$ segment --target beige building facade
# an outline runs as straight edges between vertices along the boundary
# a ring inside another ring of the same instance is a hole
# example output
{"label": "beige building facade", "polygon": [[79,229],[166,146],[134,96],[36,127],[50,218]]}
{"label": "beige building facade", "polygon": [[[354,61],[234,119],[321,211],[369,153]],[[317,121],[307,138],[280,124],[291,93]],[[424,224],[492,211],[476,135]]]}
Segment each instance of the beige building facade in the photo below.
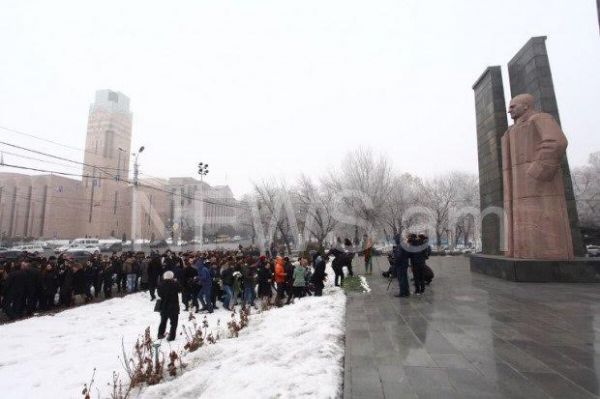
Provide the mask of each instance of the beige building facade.
{"label": "beige building facade", "polygon": [[[129,98],[122,93],[109,90],[98,90],[89,112],[84,161],[81,180],[54,175],[28,175],[16,173],[0,173],[0,235],[10,238],[71,239],[79,237],[126,238],[157,239],[169,237],[183,222],[198,229],[200,222],[211,228],[226,225],[236,227],[236,210],[239,205],[228,186],[211,186],[194,178],[142,179],[135,188],[129,175],[132,152],[132,114],[129,108]],[[205,198],[208,202],[201,205],[200,198]],[[199,217],[203,212],[204,218]]]}

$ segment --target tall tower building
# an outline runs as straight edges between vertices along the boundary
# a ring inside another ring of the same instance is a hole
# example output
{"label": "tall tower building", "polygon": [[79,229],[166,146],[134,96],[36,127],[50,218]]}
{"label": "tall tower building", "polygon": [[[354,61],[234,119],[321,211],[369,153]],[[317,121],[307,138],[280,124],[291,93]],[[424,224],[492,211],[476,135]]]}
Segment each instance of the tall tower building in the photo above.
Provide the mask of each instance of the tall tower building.
{"label": "tall tower building", "polygon": [[131,143],[132,121],[132,115],[129,109],[129,98],[122,93],[109,90],[100,90],[96,92],[95,101],[90,107],[88,122],[84,161],[84,173],[83,183],[86,199],[89,203],[89,207],[85,213],[83,231],[86,235],[105,237],[111,235],[120,238],[125,232],[127,236],[130,229],[127,208],[131,205],[130,192],[128,180]]}

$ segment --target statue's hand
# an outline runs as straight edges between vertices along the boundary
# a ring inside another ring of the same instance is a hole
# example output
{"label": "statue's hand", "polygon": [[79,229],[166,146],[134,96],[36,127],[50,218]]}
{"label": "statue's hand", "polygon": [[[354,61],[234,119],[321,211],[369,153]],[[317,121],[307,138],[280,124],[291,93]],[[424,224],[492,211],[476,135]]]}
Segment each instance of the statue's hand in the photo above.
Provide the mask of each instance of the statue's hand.
{"label": "statue's hand", "polygon": [[527,170],[527,174],[537,180],[546,181],[550,181],[554,176],[559,168],[559,164],[554,163],[545,161],[537,160],[532,163]]}

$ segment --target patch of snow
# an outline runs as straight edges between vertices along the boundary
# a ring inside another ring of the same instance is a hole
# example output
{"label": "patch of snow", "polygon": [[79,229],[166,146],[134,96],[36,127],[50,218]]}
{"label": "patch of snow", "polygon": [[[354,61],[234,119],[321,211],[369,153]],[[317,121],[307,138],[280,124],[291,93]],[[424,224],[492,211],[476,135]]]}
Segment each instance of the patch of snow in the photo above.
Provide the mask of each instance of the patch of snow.
{"label": "patch of snow", "polygon": [[361,275],[358,277],[360,277],[361,285],[365,292],[369,293],[371,290],[367,280],[365,276]]}
{"label": "patch of snow", "polygon": [[221,341],[215,345],[204,347],[186,357],[188,366],[184,374],[166,383],[146,388],[142,393],[143,398],[276,398],[335,398],[339,396],[343,375],[344,337],[344,318],[345,296],[340,289],[329,289],[325,296],[302,298],[293,305],[271,310],[251,316],[248,328],[242,330],[238,338]]}
{"label": "patch of snow", "polygon": [[[221,398],[236,397],[306,397],[333,398],[339,396],[343,375],[345,296],[339,288],[332,287],[333,273],[329,264],[327,270],[329,276],[323,298],[310,297],[297,300],[294,305],[251,315],[248,328],[241,331],[238,338],[224,340],[226,327],[232,313],[220,309],[207,316],[211,331],[216,332],[217,320],[220,320],[222,339],[216,344],[203,347],[183,358],[188,366],[183,374],[156,386],[133,392],[139,398],[184,397]],[[147,293],[138,293],[64,311],[56,314],[33,318],[1,326],[2,348],[0,352],[0,378],[3,392],[11,398],[80,398],[84,383],[89,383],[94,367],[97,371],[91,397],[110,398],[113,371],[117,371],[125,383],[127,378],[121,362],[121,339],[129,355],[136,340],[149,325],[152,336],[156,337],[160,316],[153,311],[154,302],[150,302]],[[186,313],[182,312],[179,317],[178,338],[170,343],[163,341],[162,349],[165,354],[171,349],[180,352],[185,342],[181,334],[183,325],[191,326]],[[196,315],[196,322],[202,323],[204,315]]]}

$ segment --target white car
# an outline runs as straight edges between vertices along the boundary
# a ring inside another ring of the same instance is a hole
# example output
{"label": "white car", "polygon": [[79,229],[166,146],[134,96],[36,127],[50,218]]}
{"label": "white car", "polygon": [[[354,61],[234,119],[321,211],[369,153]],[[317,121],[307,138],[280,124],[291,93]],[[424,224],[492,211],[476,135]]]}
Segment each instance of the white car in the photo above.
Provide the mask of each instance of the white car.
{"label": "white car", "polygon": [[588,257],[600,257],[600,246],[596,245],[588,245],[586,248]]}
{"label": "white car", "polygon": [[37,252],[42,253],[44,252],[44,250],[41,245],[22,245],[13,248],[14,250],[25,251],[31,253]]}
{"label": "white car", "polygon": [[70,244],[62,246],[56,249],[55,252],[57,254],[64,252],[71,249],[77,249],[79,250],[88,248],[100,251],[100,243],[98,239],[88,238],[78,238],[73,240]]}
{"label": "white car", "polygon": [[100,248],[96,246],[90,245],[84,245],[80,246],[72,247],[64,251],[63,253],[68,254],[74,252],[78,252],[83,251],[87,252],[91,254],[98,252],[99,253],[100,252]]}

